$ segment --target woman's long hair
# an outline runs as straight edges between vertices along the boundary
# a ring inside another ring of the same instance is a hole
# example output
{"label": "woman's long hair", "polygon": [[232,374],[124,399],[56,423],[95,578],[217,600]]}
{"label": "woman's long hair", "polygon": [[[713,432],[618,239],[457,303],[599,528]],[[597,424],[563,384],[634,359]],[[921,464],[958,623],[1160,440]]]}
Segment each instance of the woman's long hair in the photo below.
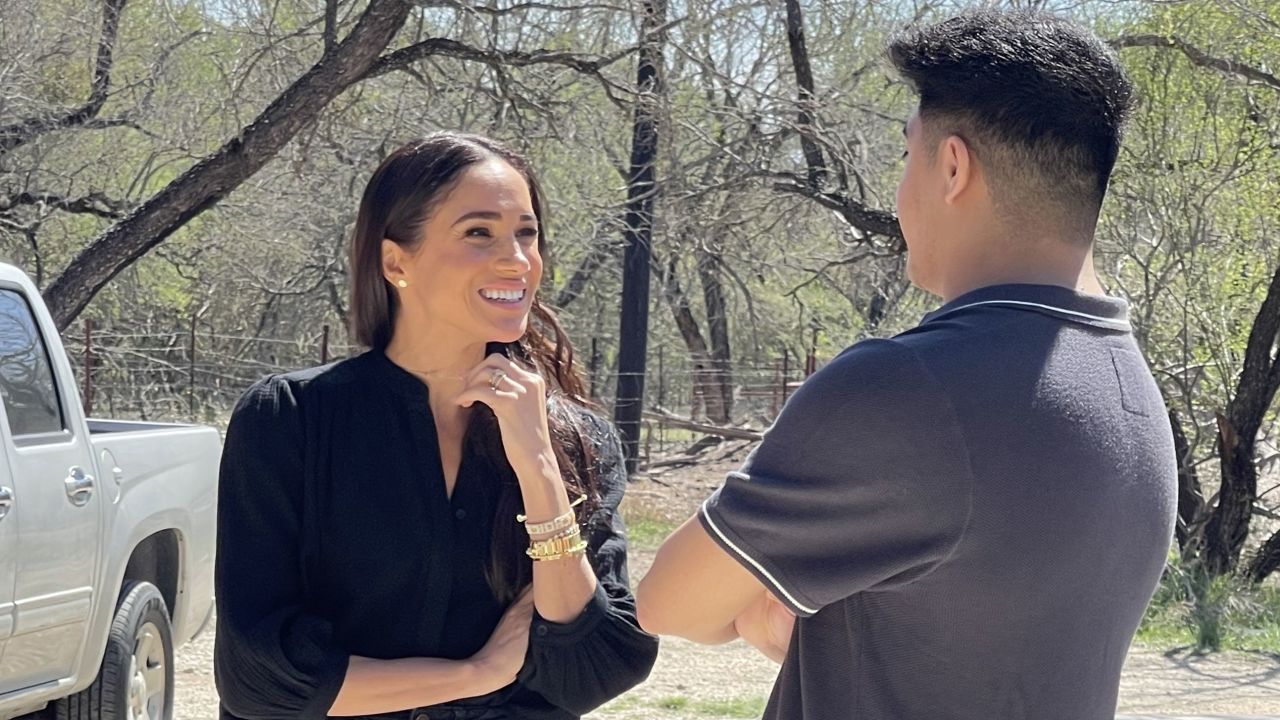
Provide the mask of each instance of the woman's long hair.
{"label": "woman's long hair", "polygon": [[[381,245],[385,237],[412,252],[422,240],[423,228],[435,207],[468,167],[498,157],[526,178],[538,229],[538,251],[545,256],[547,245],[541,188],[525,157],[500,143],[477,135],[443,132],[407,143],[388,156],[370,178],[362,199],[350,249],[351,335],[357,342],[383,352],[391,341],[400,304],[395,290],[383,275]],[[587,499],[577,512],[580,519],[590,518],[599,502],[597,461],[583,409],[593,406],[585,396],[582,380],[575,369],[573,348],[555,315],[534,296],[526,333],[515,343],[490,343],[488,352],[500,352],[542,375],[548,386],[547,410],[554,451],[571,500],[580,495]],[[518,481],[506,457],[495,415],[481,403],[473,411],[466,438],[471,451],[487,459],[499,473],[500,493],[495,513],[489,566],[485,574],[496,597],[506,603],[533,579],[531,561],[524,553],[530,541],[523,525],[514,520],[523,507]]]}

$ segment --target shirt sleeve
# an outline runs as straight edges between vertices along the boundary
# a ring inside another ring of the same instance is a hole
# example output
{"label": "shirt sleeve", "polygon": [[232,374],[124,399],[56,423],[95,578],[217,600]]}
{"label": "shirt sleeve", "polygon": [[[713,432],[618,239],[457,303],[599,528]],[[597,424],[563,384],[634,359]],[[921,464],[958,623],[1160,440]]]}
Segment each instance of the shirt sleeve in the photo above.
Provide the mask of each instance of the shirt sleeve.
{"label": "shirt sleeve", "polygon": [[703,504],[698,516],[707,533],[799,616],[809,616],[833,602],[868,589],[882,589],[914,581],[943,561],[957,544],[968,521],[972,481],[966,445],[946,391],[908,346],[893,340],[870,340],[852,346],[802,385],[739,471],[729,474],[724,484]]}
{"label": "shirt sleeve", "polygon": [[298,408],[288,382],[274,376],[259,382],[246,393],[233,412],[226,435],[220,472],[216,582],[215,678],[221,702],[228,712],[244,720],[318,720],[325,718],[345,678],[349,655],[334,644],[331,624],[306,609],[300,569],[302,554],[300,535],[304,479],[303,439]]}
{"label": "shirt sleeve", "polygon": [[530,651],[519,681],[554,704],[580,716],[646,680],[656,659],[659,639],[642,631],[637,620],[635,600],[629,586],[625,527],[618,507],[624,494],[627,479],[621,444],[612,426],[592,414],[585,422],[597,439],[601,504],[588,522],[588,557],[598,580],[595,593],[579,616],[566,624],[553,623],[535,613],[530,636]]}

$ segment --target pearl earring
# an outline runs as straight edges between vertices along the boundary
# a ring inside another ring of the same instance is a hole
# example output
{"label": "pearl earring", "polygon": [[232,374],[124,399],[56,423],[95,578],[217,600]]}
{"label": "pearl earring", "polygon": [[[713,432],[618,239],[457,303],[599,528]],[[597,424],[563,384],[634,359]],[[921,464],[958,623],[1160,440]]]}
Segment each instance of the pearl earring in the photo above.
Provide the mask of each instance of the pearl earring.
{"label": "pearl earring", "polygon": [[397,280],[396,284],[401,288],[407,288],[409,284],[408,281],[402,278],[402,279]]}

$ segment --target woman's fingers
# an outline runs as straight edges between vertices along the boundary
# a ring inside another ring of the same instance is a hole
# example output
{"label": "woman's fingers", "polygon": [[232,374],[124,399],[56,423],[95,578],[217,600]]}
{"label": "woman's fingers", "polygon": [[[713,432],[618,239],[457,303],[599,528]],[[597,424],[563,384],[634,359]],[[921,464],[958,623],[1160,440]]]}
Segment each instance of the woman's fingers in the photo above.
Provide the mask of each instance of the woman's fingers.
{"label": "woman's fingers", "polygon": [[516,400],[528,394],[532,390],[540,390],[542,385],[540,376],[525,369],[518,364],[502,355],[495,353],[488,356],[465,376],[465,387],[456,400],[460,406],[468,407],[477,402],[484,402],[496,411],[500,400]]}
{"label": "woman's fingers", "polygon": [[510,376],[504,375],[481,376],[467,385],[457,398],[458,404],[466,408],[477,402],[484,402],[497,412],[501,400],[513,401],[518,400],[528,393],[528,389]]}

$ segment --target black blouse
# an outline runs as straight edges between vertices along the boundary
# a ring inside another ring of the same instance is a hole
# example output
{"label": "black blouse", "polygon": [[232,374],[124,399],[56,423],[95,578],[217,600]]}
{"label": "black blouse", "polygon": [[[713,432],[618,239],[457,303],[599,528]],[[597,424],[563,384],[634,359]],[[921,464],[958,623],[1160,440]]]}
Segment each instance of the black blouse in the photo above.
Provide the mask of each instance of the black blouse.
{"label": "black blouse", "polygon": [[[467,658],[483,647],[504,611],[484,580],[494,522],[515,522],[514,518],[494,518],[498,490],[493,467],[466,442],[452,498],[447,493],[426,385],[376,350],[330,366],[269,377],[255,384],[239,402],[227,430],[220,474],[217,562],[215,667],[223,720],[324,719],[343,682],[349,656]],[[584,528],[598,588],[579,617],[564,625],[534,615],[527,658],[516,682],[496,693],[430,708],[426,717],[564,719],[579,717],[644,680],[656,658],[657,640],[639,629],[627,575],[625,531],[617,509],[627,481],[619,441],[608,423],[583,409],[598,454],[600,503]],[[384,717],[410,717],[405,711]]]}

